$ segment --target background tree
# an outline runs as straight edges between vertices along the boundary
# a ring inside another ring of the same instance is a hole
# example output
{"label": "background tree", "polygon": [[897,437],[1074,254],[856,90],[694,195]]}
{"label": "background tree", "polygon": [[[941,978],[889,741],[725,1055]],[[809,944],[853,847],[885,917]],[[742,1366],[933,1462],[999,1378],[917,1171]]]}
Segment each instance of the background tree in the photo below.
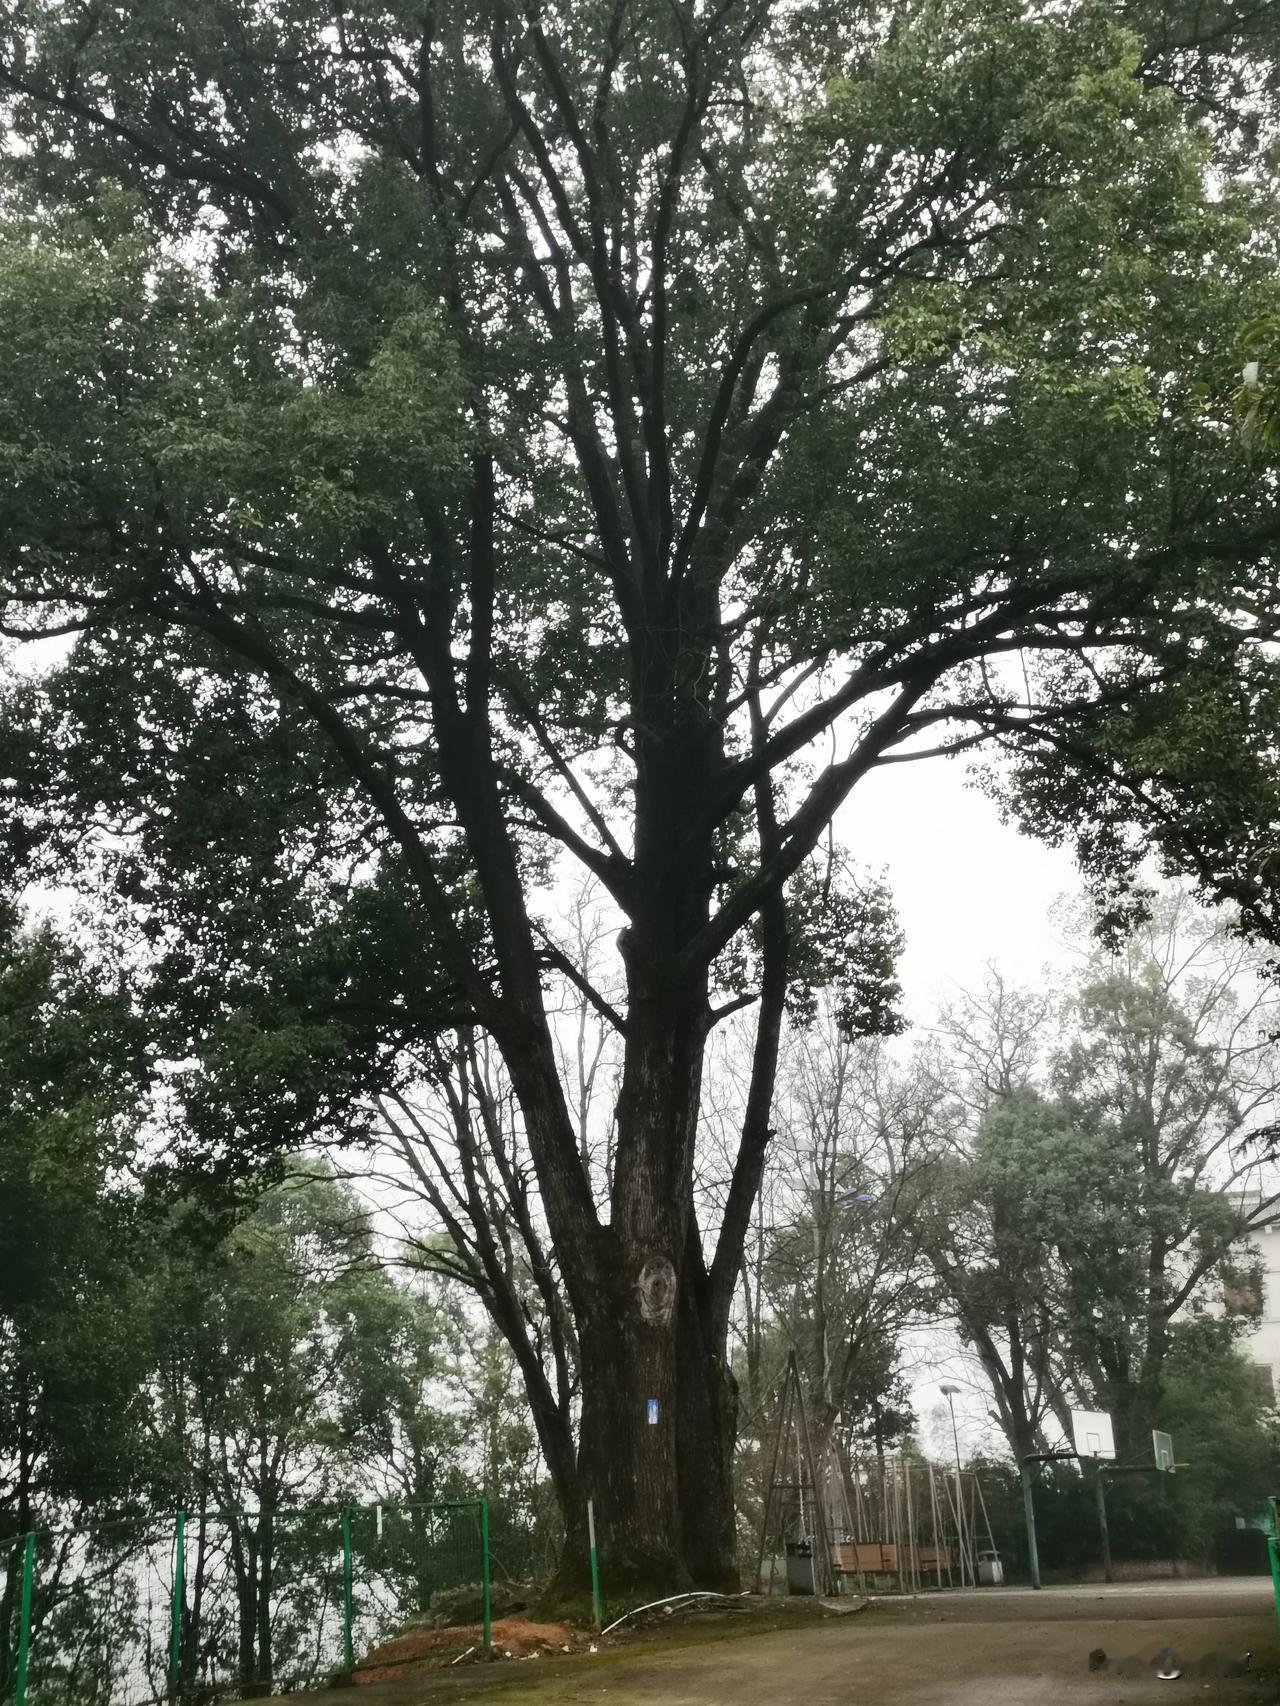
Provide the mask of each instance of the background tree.
{"label": "background tree", "polygon": [[[1106,1148],[1072,1123],[1063,1110],[1022,1089],[994,1103],[983,1122],[971,1152],[953,1153],[940,1165],[928,1211],[927,1244],[941,1294],[941,1313],[953,1313],[962,1340],[976,1356],[994,1403],[994,1415],[1017,1461],[1048,1449],[1047,1436],[1066,1423],[1069,1400],[1063,1344],[1066,1321],[1063,1258],[1079,1267],[1078,1292],[1093,1308],[1111,1307],[1107,1291],[1115,1261],[1125,1262],[1129,1235]],[[1133,1295],[1132,1285],[1118,1289],[1113,1306],[1121,1314]]]}
{"label": "background tree", "polygon": [[477,1559],[431,1528],[421,1508],[434,1500],[484,1495],[493,1501],[495,1554],[502,1569],[527,1572],[554,1539],[541,1463],[507,1350],[457,1287],[421,1272],[403,1280],[372,1230],[372,1209],[315,1162],[294,1163],[273,1189],[229,1202],[219,1190],[173,1195],[171,1169],[152,1164],[157,1117],[174,1114],[165,1075],[154,1072],[130,990],[106,959],[5,914],[0,962],[0,1248],[0,1542],[10,1555],[0,1591],[0,1679],[12,1682],[22,1535],[37,1532],[33,1683],[49,1701],[104,1706],[144,1679],[163,1691],[168,1663],[167,1569],[175,1508],[190,1513],[182,1649],[190,1683],[237,1677],[246,1686],[315,1675],[340,1589],[333,1502],[386,1503],[399,1550],[360,1533],[362,1614],[390,1621],[427,1607],[437,1589],[477,1575]]}
{"label": "background tree", "polygon": [[[1226,1282],[1250,1290],[1237,1248],[1249,1223],[1274,1211],[1275,1201],[1260,1189],[1277,1088],[1272,992],[1260,978],[1261,961],[1229,928],[1198,913],[1183,893],[1152,901],[1148,921],[1134,929],[1121,952],[1091,948],[1063,1002],[1014,995],[997,981],[943,1024],[957,1044],[961,1101],[980,1119],[975,1133],[961,1120],[932,1199],[931,1259],[992,1389],[1000,1424],[1016,1456],[1044,1449],[1043,1425],[1054,1420],[1065,1432],[1072,1403],[1111,1411],[1121,1453],[1144,1454],[1161,1408],[1163,1371],[1176,1323],[1221,1295]],[[1087,939],[1087,919],[1072,921]]]}
{"label": "background tree", "polygon": [[1133,1270],[1128,1284],[1116,1284],[1114,1307],[1100,1308],[1096,1298],[1106,1289],[1093,1280],[1091,1306],[1075,1309],[1070,1339],[1077,1376],[1115,1416],[1119,1444],[1129,1452],[1144,1449],[1159,1403],[1171,1324],[1206,1287],[1220,1296],[1232,1249],[1249,1220],[1275,1211],[1276,1198],[1261,1193],[1259,1133],[1274,1121],[1277,1078],[1272,994],[1258,979],[1258,958],[1224,929],[1196,916],[1183,896],[1170,896],[1129,940],[1118,960],[1095,954],[1074,997],[1069,1035],[1054,1065],[1054,1088],[1072,1119],[1104,1143],[1121,1190],[1115,1233]]}
{"label": "background tree", "polygon": [[1161,1487],[1164,1520],[1152,1523],[1149,1511],[1137,1511],[1136,1542],[1153,1528],[1157,1544],[1163,1537],[1172,1553],[1200,1559],[1221,1552],[1240,1515],[1253,1522],[1266,1512],[1266,1501],[1275,1482],[1280,1441],[1274,1398],[1260,1388],[1255,1370],[1240,1349],[1238,1326],[1205,1314],[1175,1322],[1171,1332],[1158,1413],[1159,1425],[1174,1436],[1179,1457],[1198,1466],[1195,1474],[1179,1478],[1176,1487]]}
{"label": "background tree", "polygon": [[773,1341],[772,1376],[776,1382],[787,1350],[794,1350],[806,1385],[809,1416],[821,1436],[837,1422],[886,1438],[886,1416],[900,1387],[897,1347],[922,1302],[921,1198],[937,1147],[939,1103],[946,1093],[919,1060],[914,1071],[896,1068],[885,1048],[849,1039],[829,1016],[810,1031],[789,1036],[775,1105],[779,1128],[770,1163],[776,1174],[771,1200],[774,1216],[765,1247],[761,1282],[764,1313]]}
{"label": "background tree", "polygon": [[[0,77],[6,120],[0,541],[11,635],[79,635],[55,678],[12,695],[7,745],[18,853],[61,870],[94,826],[119,836],[135,913],[165,948],[154,1006],[217,1060],[238,1117],[226,1160],[239,1164],[389,1082],[400,1037],[475,1023],[503,1054],[577,1331],[582,1400],[573,1536],[581,1563],[581,1497],[593,1493],[615,1583],[733,1576],[728,1316],[765,1154],[781,1020],[797,962],[820,952],[865,1028],[882,1022],[887,931],[876,905],[811,910],[802,874],[842,801],[880,763],[1002,741],[1021,759],[1015,806],[1044,835],[1075,835],[1097,880],[1123,884],[1146,838],[1269,931],[1274,899],[1256,844],[1274,818],[1272,490],[1223,426],[1236,381],[1235,329],[1274,306],[1268,170],[1242,158],[1235,119],[1206,125],[1205,89],[1221,77],[1265,91],[1270,38],[1244,16],[1206,26],[1195,6],[1111,15],[974,0],[879,8],[577,0],[566,9],[473,0],[444,17],[400,4],[96,7],[79,1],[0,10]],[[548,1013],[548,976],[582,977],[540,927],[541,894],[566,864],[597,877],[618,913],[618,1003],[593,995],[623,1045],[607,1215],[583,1166]],[[694,1148],[704,1052],[715,1012],[751,994],[757,1022],[750,1097],[715,1239],[694,1213]],[[1229,727],[1232,763],[1210,780],[1186,730]]]}
{"label": "background tree", "polygon": [[[467,1029],[437,1043],[425,1061],[417,1096],[392,1091],[381,1103],[380,1177],[394,1188],[409,1262],[457,1283],[475,1295],[511,1349],[543,1456],[563,1514],[573,1512],[578,1477],[573,1426],[578,1377],[575,1329],[538,1199],[534,1170],[509,1079],[484,1038]],[[579,1123],[579,1142],[586,1143],[586,1116]],[[361,1159],[355,1171],[368,1175],[368,1161]],[[423,1214],[433,1234],[423,1235]]]}
{"label": "background tree", "polygon": [[[78,1520],[87,1526],[127,1513],[146,1485],[141,1384],[145,1371],[145,1336],[137,1333],[147,1238],[126,1174],[136,1159],[136,1121],[149,1067],[128,1002],[101,984],[81,957],[47,928],[24,932],[9,909],[0,914],[0,1251],[0,1542],[10,1554],[0,1597],[0,1690],[13,1672],[21,1535]],[[42,1590],[34,1613],[41,1622],[55,1611],[65,1553],[62,1539],[41,1534]]]}
{"label": "background tree", "polygon": [[368,1442],[360,1424],[391,1399],[388,1386],[409,1377],[404,1362],[395,1367],[413,1305],[395,1290],[376,1258],[367,1208],[313,1166],[296,1172],[265,1195],[224,1240],[210,1249],[196,1224],[170,1228],[168,1261],[157,1277],[158,1368],[153,1425],[159,1445],[168,1452],[173,1501],[189,1513],[192,1549],[185,1586],[184,1651],[193,1682],[234,1673],[241,1687],[262,1692],[303,1670],[326,1586],[332,1587],[333,1524],[301,1507],[338,1503],[360,1480],[352,1448]]}

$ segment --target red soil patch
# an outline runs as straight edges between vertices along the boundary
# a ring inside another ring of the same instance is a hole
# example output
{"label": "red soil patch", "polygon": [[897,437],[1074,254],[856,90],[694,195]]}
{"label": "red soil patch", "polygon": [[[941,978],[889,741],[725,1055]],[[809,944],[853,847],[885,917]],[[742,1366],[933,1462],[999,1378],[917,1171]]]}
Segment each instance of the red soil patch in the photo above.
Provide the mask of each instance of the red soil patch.
{"label": "red soil patch", "polygon": [[[481,1624],[437,1629],[414,1630],[371,1651],[357,1665],[352,1678],[360,1686],[389,1680],[412,1668],[444,1665],[471,1646],[479,1647],[482,1640]],[[585,1639],[567,1623],[540,1624],[513,1617],[494,1621],[491,1630],[495,1656],[527,1658],[537,1654],[556,1654],[581,1649]]]}

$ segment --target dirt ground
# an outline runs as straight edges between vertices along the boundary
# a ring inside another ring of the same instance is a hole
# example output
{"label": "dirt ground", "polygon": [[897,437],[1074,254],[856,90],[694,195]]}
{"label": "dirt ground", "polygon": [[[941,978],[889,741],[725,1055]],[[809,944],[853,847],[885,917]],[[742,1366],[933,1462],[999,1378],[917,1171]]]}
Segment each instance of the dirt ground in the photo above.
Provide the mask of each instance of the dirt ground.
{"label": "dirt ground", "polygon": [[[419,1629],[397,1637],[362,1657],[354,1674],[354,1684],[363,1688],[400,1677],[408,1665],[419,1659],[444,1663],[444,1656],[474,1653],[482,1641],[482,1626],[473,1625],[431,1629]],[[516,1617],[494,1620],[491,1629],[492,1646],[506,1659],[521,1659],[581,1651],[589,1644],[588,1638],[568,1624],[537,1623]]]}
{"label": "dirt ground", "polygon": [[[360,1706],[452,1706],[490,1696],[501,1706],[780,1706],[793,1701],[799,1706],[1142,1706],[1146,1702],[1258,1703],[1280,1699],[1275,1615],[1269,1579],[1244,1579],[974,1592],[877,1601],[866,1610],[820,1618],[812,1606],[750,1619],[742,1614],[698,1621],[697,1627],[662,1629],[661,1638],[564,1659],[518,1660],[404,1677],[360,1690]],[[1193,1673],[1209,1655],[1231,1656],[1246,1648],[1253,1654],[1250,1676]],[[1179,1681],[1158,1681],[1148,1664],[1164,1647],[1172,1647],[1188,1667]],[[310,1706],[339,1706],[353,1696],[346,1690],[306,1697]],[[1107,1655],[1107,1668],[1090,1671],[1089,1654],[1101,1648]],[[771,1624],[766,1632],[752,1633],[748,1622]]]}

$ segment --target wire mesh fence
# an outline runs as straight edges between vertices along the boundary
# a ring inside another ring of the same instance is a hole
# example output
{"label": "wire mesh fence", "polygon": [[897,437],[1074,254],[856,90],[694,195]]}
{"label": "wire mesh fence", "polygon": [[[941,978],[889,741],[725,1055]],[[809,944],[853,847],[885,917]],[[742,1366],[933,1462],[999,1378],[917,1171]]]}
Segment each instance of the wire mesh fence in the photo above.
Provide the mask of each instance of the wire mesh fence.
{"label": "wire mesh fence", "polygon": [[563,1523],[555,1501],[543,1499],[534,1509],[497,1504],[491,1505],[489,1516],[489,1539],[493,1579],[509,1583],[530,1583],[544,1581],[553,1576],[560,1562],[564,1539]]}
{"label": "wire mesh fence", "polygon": [[4,1544],[0,1559],[0,1701],[7,1706],[146,1706],[163,1701],[195,1706],[291,1691],[349,1675],[360,1657],[428,1608],[441,1588],[475,1587],[485,1643],[488,1639],[491,1572],[486,1501],[474,1500],[441,1504],[305,1507],[278,1512],[210,1511],[21,1536]]}
{"label": "wire mesh fence", "polygon": [[352,1631],[358,1648],[370,1646],[395,1617],[427,1614],[434,1595],[444,1589],[479,1585],[477,1561],[487,1550],[487,1513],[484,1506],[465,1504],[365,1508],[350,1513],[352,1576]]}
{"label": "wire mesh fence", "polygon": [[25,1675],[27,1658],[26,1643],[30,1620],[30,1595],[34,1536],[20,1536],[6,1542],[0,1550],[0,1700],[8,1700],[14,1697],[20,1675]]}
{"label": "wire mesh fence", "polygon": [[345,1667],[343,1513],[330,1509],[302,1508],[278,1513],[221,1511],[186,1519],[183,1550],[183,1576],[174,1653],[173,1691],[180,1698],[207,1701],[281,1692],[310,1685]]}
{"label": "wire mesh fence", "polygon": [[135,1706],[164,1696],[167,1675],[173,1564],[173,1523],[146,1517],[82,1529],[38,1532],[8,1541],[4,1546],[4,1578],[0,1590],[0,1699],[61,1706]]}

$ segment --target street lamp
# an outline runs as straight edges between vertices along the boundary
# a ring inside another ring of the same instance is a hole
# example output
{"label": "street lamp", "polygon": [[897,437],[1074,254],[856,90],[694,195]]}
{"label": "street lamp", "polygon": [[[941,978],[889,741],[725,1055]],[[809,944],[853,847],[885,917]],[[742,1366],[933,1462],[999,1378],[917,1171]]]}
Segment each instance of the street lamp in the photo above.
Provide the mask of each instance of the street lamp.
{"label": "street lamp", "polygon": [[960,1555],[960,1569],[962,1585],[964,1581],[966,1548],[965,1543],[960,1449],[954,1407],[954,1397],[962,1392],[962,1387],[951,1383],[943,1383],[940,1388],[948,1403],[952,1427],[956,1469],[956,1506]]}

